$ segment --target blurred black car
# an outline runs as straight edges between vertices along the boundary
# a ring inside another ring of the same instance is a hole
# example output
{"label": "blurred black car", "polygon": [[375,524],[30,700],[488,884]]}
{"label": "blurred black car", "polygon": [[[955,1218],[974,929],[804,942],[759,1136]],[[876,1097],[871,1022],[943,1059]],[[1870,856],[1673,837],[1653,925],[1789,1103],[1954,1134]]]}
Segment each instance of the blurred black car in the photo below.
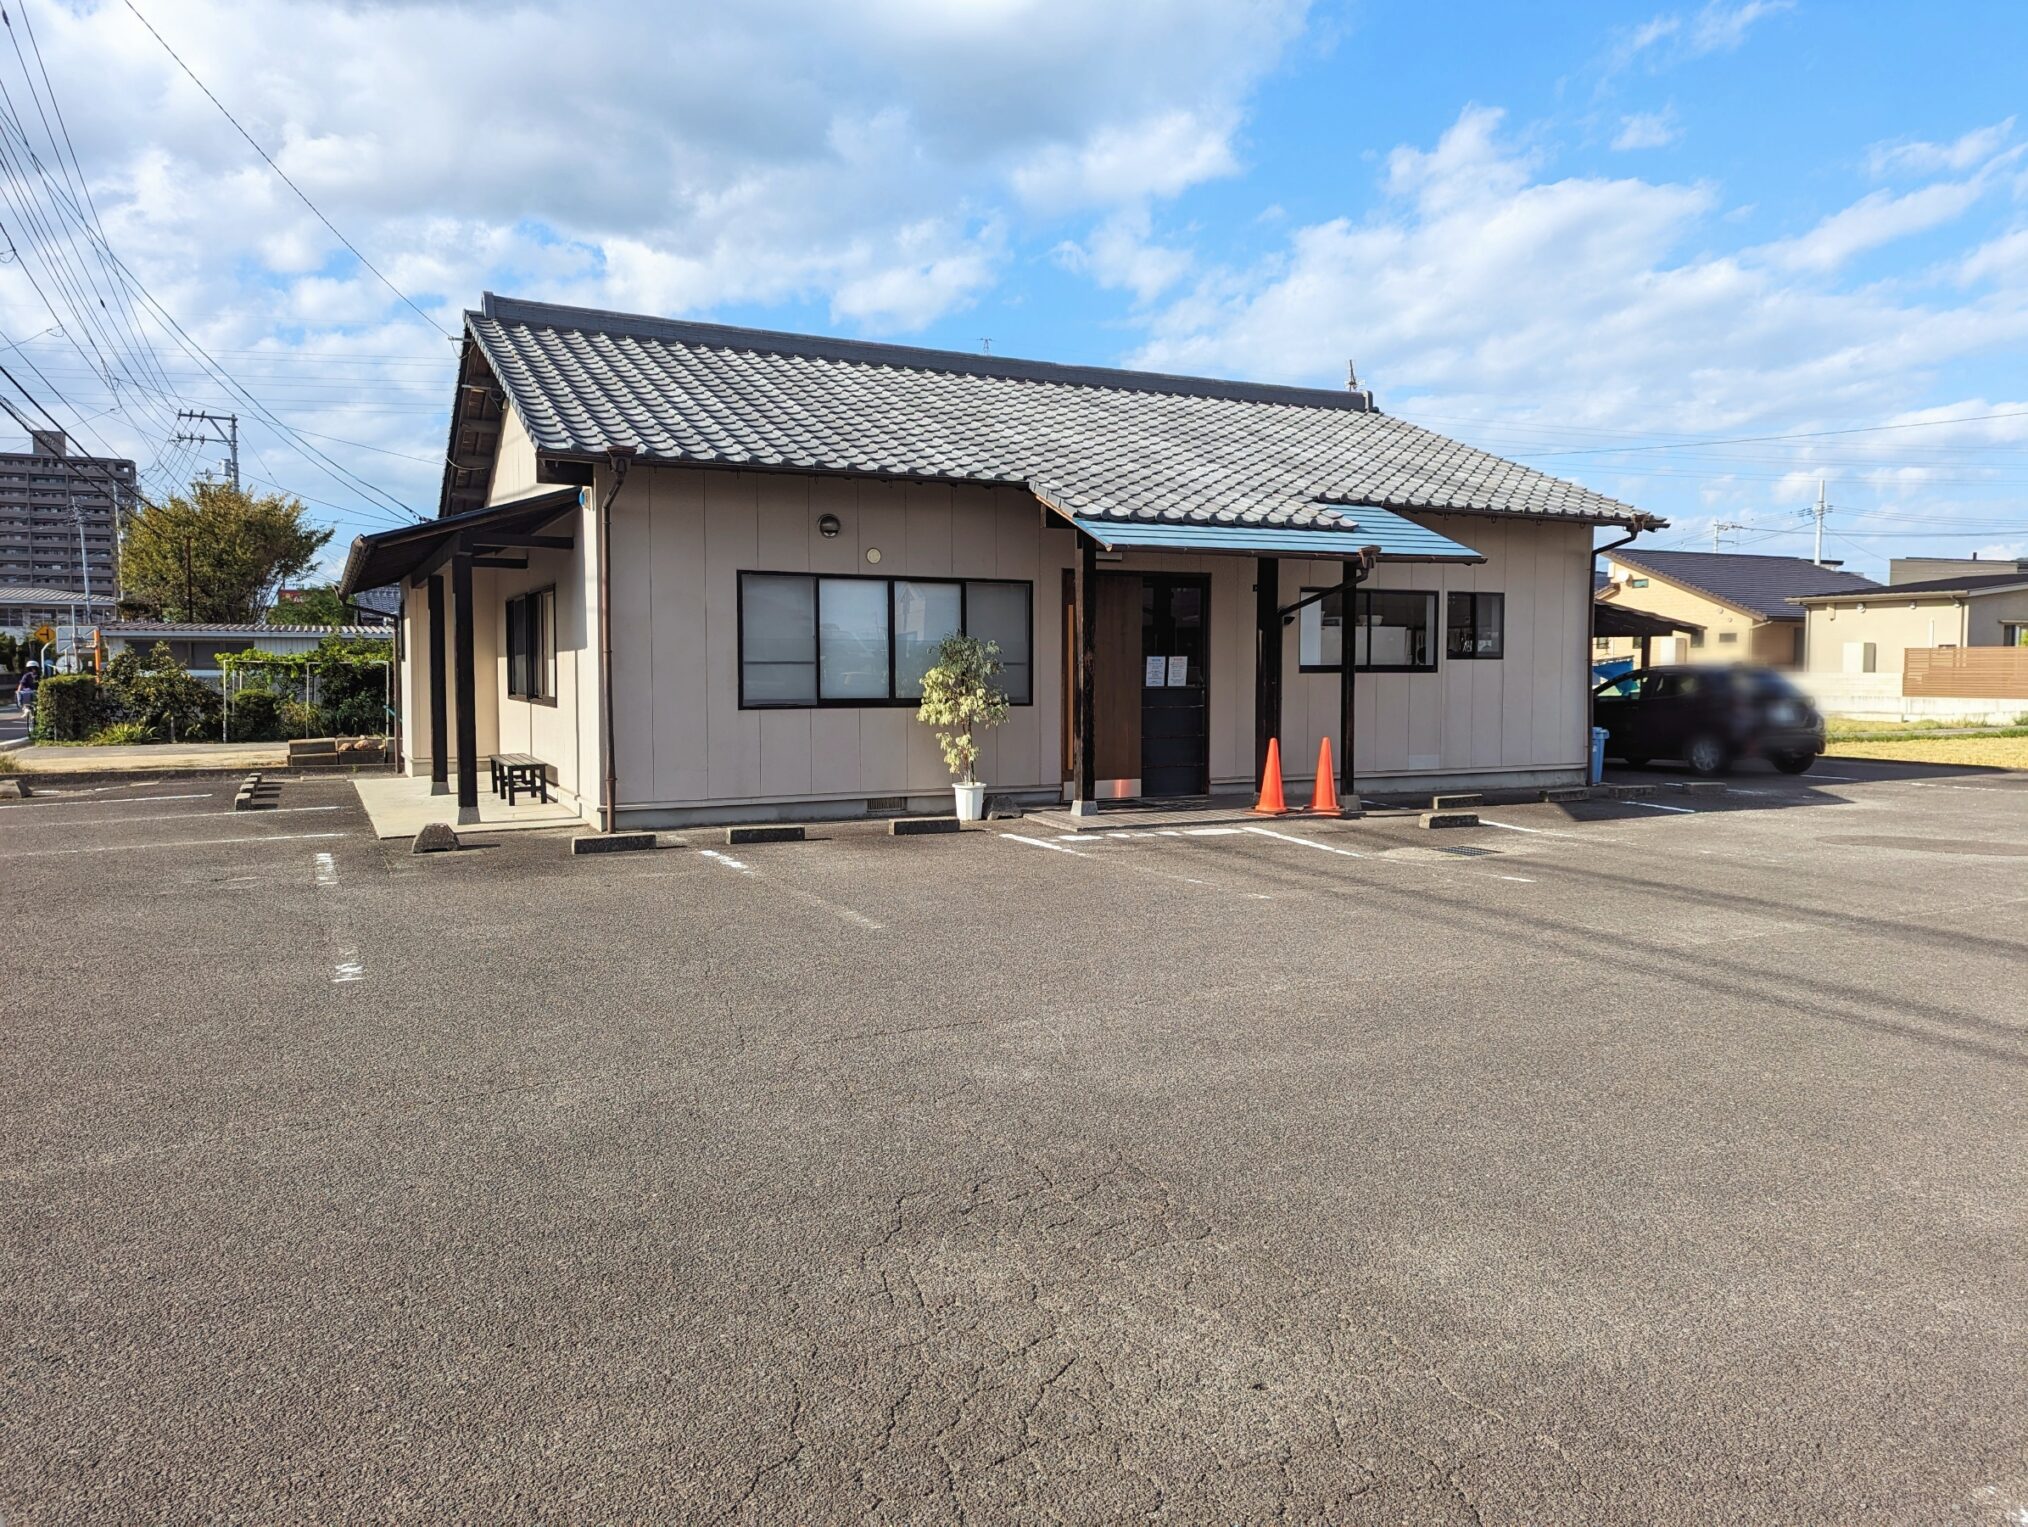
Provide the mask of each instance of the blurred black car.
{"label": "blurred black car", "polygon": [[1721,773],[1741,758],[1762,757],[1784,773],[1803,774],[1825,750],[1824,721],[1800,690],[1780,674],[1763,668],[1672,665],[1637,669],[1597,687],[1593,699],[1594,724],[1608,731],[1604,754],[1638,767],[1653,759],[1680,760],[1701,776]]}

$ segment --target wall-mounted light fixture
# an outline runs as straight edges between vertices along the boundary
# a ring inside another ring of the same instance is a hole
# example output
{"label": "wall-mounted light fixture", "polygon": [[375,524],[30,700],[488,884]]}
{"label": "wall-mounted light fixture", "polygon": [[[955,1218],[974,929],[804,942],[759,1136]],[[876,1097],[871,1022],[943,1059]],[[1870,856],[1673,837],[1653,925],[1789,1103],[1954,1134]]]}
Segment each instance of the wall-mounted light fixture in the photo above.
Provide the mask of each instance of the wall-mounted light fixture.
{"label": "wall-mounted light fixture", "polygon": [[817,523],[820,534],[826,538],[834,538],[840,533],[841,523],[838,517],[833,514],[826,513],[820,517]]}

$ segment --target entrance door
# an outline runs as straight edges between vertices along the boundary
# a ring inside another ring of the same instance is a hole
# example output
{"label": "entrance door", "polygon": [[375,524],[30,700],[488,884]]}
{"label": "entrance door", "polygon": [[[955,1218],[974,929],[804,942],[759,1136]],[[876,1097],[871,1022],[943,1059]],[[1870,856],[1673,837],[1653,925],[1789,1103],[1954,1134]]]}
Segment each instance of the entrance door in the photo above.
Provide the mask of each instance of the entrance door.
{"label": "entrance door", "polygon": [[1208,580],[1201,576],[1150,575],[1141,578],[1142,656],[1140,724],[1141,794],[1149,798],[1208,794]]}
{"label": "entrance door", "polygon": [[[1135,702],[1141,680],[1143,582],[1137,574],[1101,573],[1096,579],[1094,635],[1094,790],[1099,799],[1130,798],[1141,794],[1142,708]],[[1064,575],[1064,651],[1062,737],[1062,767],[1066,782],[1072,778],[1075,688],[1074,669],[1077,640],[1073,576],[1067,569]]]}

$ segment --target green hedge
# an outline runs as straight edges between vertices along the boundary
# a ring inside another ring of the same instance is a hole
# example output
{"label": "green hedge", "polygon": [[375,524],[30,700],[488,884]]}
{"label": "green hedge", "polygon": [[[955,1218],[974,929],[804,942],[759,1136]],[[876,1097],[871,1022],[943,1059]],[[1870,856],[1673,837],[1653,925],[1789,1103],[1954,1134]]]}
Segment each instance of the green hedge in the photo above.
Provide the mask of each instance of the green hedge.
{"label": "green hedge", "polygon": [[37,690],[34,713],[33,739],[45,742],[82,742],[117,719],[93,674],[57,674],[44,679]]}

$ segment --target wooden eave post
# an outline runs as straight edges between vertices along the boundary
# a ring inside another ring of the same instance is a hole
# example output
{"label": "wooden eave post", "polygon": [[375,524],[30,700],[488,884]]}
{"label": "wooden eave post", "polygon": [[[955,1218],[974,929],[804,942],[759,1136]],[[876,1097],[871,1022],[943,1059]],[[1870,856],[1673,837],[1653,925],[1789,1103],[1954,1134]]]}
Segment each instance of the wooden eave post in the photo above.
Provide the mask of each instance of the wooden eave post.
{"label": "wooden eave post", "polygon": [[1279,606],[1279,566],[1277,557],[1256,557],[1256,608],[1257,642],[1255,686],[1256,694],[1256,759],[1253,778],[1260,779],[1264,772],[1269,741],[1279,735],[1282,717],[1283,647],[1282,624]]}
{"label": "wooden eave post", "polygon": [[427,580],[429,615],[428,652],[430,681],[429,711],[432,795],[448,793],[449,736],[448,719],[448,674],[446,654],[445,587],[441,574],[431,574]]}
{"label": "wooden eave post", "polygon": [[1095,814],[1095,634],[1097,607],[1096,541],[1080,533],[1074,573],[1075,639],[1077,648],[1074,661],[1073,748],[1074,776],[1072,814],[1078,816]]}
{"label": "wooden eave post", "polygon": [[1357,593],[1366,569],[1359,561],[1348,561],[1343,564],[1345,582],[1341,623],[1341,736],[1339,795],[1341,806],[1347,810],[1357,809],[1355,752],[1356,736],[1356,658],[1358,619]]}
{"label": "wooden eave post", "polygon": [[458,812],[461,825],[478,821],[476,706],[472,556],[462,549],[451,557],[451,576],[454,607],[453,649],[456,714]]}

